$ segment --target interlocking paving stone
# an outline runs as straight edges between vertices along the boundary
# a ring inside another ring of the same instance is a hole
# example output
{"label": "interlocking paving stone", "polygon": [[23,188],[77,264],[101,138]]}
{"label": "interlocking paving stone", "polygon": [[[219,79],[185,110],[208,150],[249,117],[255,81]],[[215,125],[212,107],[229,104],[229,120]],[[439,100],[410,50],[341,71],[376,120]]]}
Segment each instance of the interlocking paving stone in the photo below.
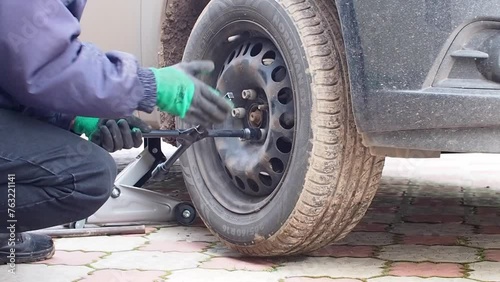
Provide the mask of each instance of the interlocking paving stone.
{"label": "interlocking paving stone", "polygon": [[201,227],[169,227],[160,230],[154,233],[148,235],[145,237],[153,241],[154,240],[162,240],[177,241],[200,242],[218,242],[217,238],[211,234],[207,228]]}
{"label": "interlocking paving stone", "polygon": [[268,272],[246,271],[232,271],[209,269],[189,269],[187,270],[173,271],[171,275],[168,276],[168,282],[205,282],[209,281],[218,282],[277,282],[281,279],[285,277],[280,277],[277,272]]}
{"label": "interlocking paving stone", "polygon": [[430,278],[408,277],[397,277],[385,276],[383,277],[374,278],[366,280],[369,282],[473,282],[474,280],[467,279],[463,278]]}
{"label": "interlocking paving stone", "polygon": [[124,251],[131,250],[140,246],[147,242],[147,239],[140,237],[109,236],[100,236],[98,237],[67,238],[56,239],[55,244],[56,250],[75,251],[84,251],[105,252]]}
{"label": "interlocking paving stone", "polygon": [[362,245],[375,246],[388,245],[394,243],[394,235],[389,233],[383,232],[385,233],[379,232],[350,232],[346,237],[339,241],[334,244],[339,245]]}
{"label": "interlocking paving stone", "polygon": [[290,277],[290,276],[325,277],[361,278],[366,278],[381,275],[383,271],[384,261],[371,258],[329,258],[310,257],[306,258],[302,258],[286,262],[276,269],[276,272],[283,276]]}
{"label": "interlocking paving stone", "polygon": [[353,230],[353,232],[382,232],[386,231],[389,226],[390,225],[385,224],[375,223],[370,223],[360,222]]}
{"label": "interlocking paving stone", "polygon": [[478,234],[480,235],[474,235],[466,236],[467,241],[468,241],[467,245],[469,246],[482,248],[489,249],[494,249],[492,248],[500,249],[500,234],[492,235],[482,234]]}
{"label": "interlocking paving stone", "polygon": [[139,250],[146,251],[151,251],[172,252],[201,252],[208,248],[210,244],[206,242],[198,242],[176,241],[150,241],[149,244],[140,247]]}
{"label": "interlocking paving stone", "polygon": [[463,276],[463,269],[460,264],[442,263],[437,264],[433,263],[420,263],[400,262],[396,262],[390,266],[388,274],[395,276],[407,276],[430,277],[442,277],[459,278]]}
{"label": "interlocking paving stone", "polygon": [[287,278],[281,281],[286,282],[361,282],[361,280],[353,279],[343,279],[323,278],[318,278],[300,277],[294,277],[290,278]]}
{"label": "interlocking paving stone", "polygon": [[423,197],[421,196],[411,201],[412,205],[423,206],[429,206],[445,208],[448,206],[457,206],[461,205],[462,199],[460,198],[443,198],[427,197]]}
{"label": "interlocking paving stone", "polygon": [[389,246],[384,246],[379,254],[379,258],[391,261],[399,261],[422,262],[426,261],[433,262],[445,262],[466,263],[478,261],[477,249],[459,246],[433,246],[411,245],[391,245]]}
{"label": "interlocking paving stone", "polygon": [[[398,207],[396,206],[375,206],[371,205],[368,210],[369,214],[375,213],[386,214],[392,214],[396,213],[398,211]],[[395,215],[391,215],[393,216]]]}
{"label": "interlocking paving stone", "polygon": [[223,244],[219,242],[215,243],[204,252],[206,254],[211,256],[215,256],[234,257],[240,257],[243,255],[242,254],[229,248]]}
{"label": "interlocking paving stone", "polygon": [[[15,280],[5,280],[11,282],[93,281],[122,282],[150,281],[175,282],[219,281],[244,282],[248,281],[299,282],[352,282],[356,281],[409,282],[442,282],[499,281],[500,265],[500,205],[494,206],[500,199],[499,189],[470,189],[461,187],[475,186],[479,183],[462,180],[451,179],[451,175],[462,177],[453,170],[444,171],[440,169],[432,169],[430,177],[391,178],[384,176],[381,187],[367,213],[354,232],[341,241],[306,256],[274,259],[255,258],[249,259],[223,245],[205,227],[166,227],[152,234],[124,236],[60,239],[56,240],[57,252],[53,259],[30,265],[20,265]],[[163,182],[153,183],[151,187],[163,191],[175,197],[187,197],[181,175],[176,167],[172,177]],[[460,276],[464,271],[461,262],[470,263],[470,278],[437,278],[436,276]],[[459,247],[464,244],[483,249],[484,261],[480,262],[479,249]],[[59,264],[84,264],[96,260],[90,265],[98,270],[82,266],[68,266]],[[5,281],[3,272],[7,273],[6,266],[0,266],[0,281]],[[410,160],[405,167],[428,163]],[[470,206],[462,206],[462,199]],[[466,220],[467,224],[461,224],[461,220]],[[63,250],[85,250],[71,252]],[[377,259],[375,255],[388,260]],[[47,268],[46,264],[56,264]],[[406,275],[401,278],[394,275]],[[122,166],[127,162],[122,160]]]}
{"label": "interlocking paving stone", "polygon": [[411,235],[421,235],[426,236],[433,235],[438,236],[455,235],[459,235],[461,236],[473,234],[473,226],[453,223],[441,224],[414,223],[413,223],[395,223],[391,231],[396,234]]}
{"label": "interlocking paving stone", "polygon": [[91,264],[91,266],[97,269],[109,269],[107,268],[126,270],[131,270],[135,269],[140,270],[159,270],[168,271],[198,267],[202,261],[209,259],[209,256],[199,253],[187,253],[171,252],[167,253],[148,251],[130,251],[126,252],[116,252],[102,259],[95,263]]}
{"label": "interlocking paving stone", "polygon": [[480,262],[478,263],[474,263],[469,265],[470,269],[472,270],[469,277],[473,279],[477,279],[483,281],[496,281],[494,282],[500,281],[500,262]]}
{"label": "interlocking paving stone", "polygon": [[479,207],[476,209],[476,213],[477,215],[490,216],[500,215],[500,208],[498,207]]}
{"label": "interlocking paving stone", "polygon": [[407,216],[404,216],[403,219],[405,222],[414,223],[432,223],[430,224],[437,223],[462,223],[464,220],[462,216],[454,215],[411,215]]}
{"label": "interlocking paving stone", "polygon": [[448,215],[457,215],[461,216],[465,215],[470,214],[474,211],[471,207],[464,207],[458,206],[456,207],[452,206],[444,208],[438,207],[413,206],[408,206],[403,208],[405,212],[404,215],[431,215],[435,214]]}
{"label": "interlocking paving stone", "polygon": [[500,250],[484,250],[485,260],[493,261],[498,262],[500,262]]}
{"label": "interlocking paving stone", "polygon": [[34,262],[39,264],[56,265],[72,265],[76,266],[81,265],[86,265],[96,261],[103,257],[107,253],[99,252],[90,252],[72,251],[72,252],[56,250],[54,256],[50,259],[44,261]]}
{"label": "interlocking paving stone", "polygon": [[7,271],[7,266],[0,266],[0,281],[5,282],[63,282],[74,281],[83,277],[94,269],[84,266],[68,266],[58,265],[50,266],[38,264],[21,264],[16,266],[16,274],[9,274]]}
{"label": "interlocking paving stone", "polygon": [[308,254],[310,256],[325,257],[329,256],[334,257],[352,257],[365,258],[372,257],[376,247],[370,246],[348,246],[330,245]]}
{"label": "interlocking paving stone", "polygon": [[402,244],[415,245],[457,245],[459,237],[455,236],[423,236],[411,235],[407,235],[402,237]]}
{"label": "interlocking paving stone", "polygon": [[130,270],[126,271],[118,270],[97,270],[78,282],[131,282],[155,282],[166,281],[160,277],[166,276],[166,273],[162,271],[146,271]]}
{"label": "interlocking paving stone", "polygon": [[500,234],[500,226],[479,226],[478,231],[479,234]]}
{"label": "interlocking paving stone", "polygon": [[361,223],[375,223],[390,224],[394,222],[398,219],[396,215],[391,213],[374,212],[368,211],[370,212],[367,212],[363,218],[362,217]]}
{"label": "interlocking paving stone", "polygon": [[498,215],[472,215],[467,217],[465,221],[466,223],[467,224],[485,226],[500,226],[500,222],[499,217]]}
{"label": "interlocking paving stone", "polygon": [[202,268],[213,269],[238,270],[257,271],[270,271],[277,265],[270,260],[255,258],[229,258],[220,257],[216,258],[213,258],[209,260],[202,263],[200,267]]}
{"label": "interlocking paving stone", "polygon": [[475,197],[465,198],[464,200],[464,204],[467,205],[471,206],[490,207],[496,207],[500,206],[500,198],[498,193],[486,193],[482,194],[476,193]]}

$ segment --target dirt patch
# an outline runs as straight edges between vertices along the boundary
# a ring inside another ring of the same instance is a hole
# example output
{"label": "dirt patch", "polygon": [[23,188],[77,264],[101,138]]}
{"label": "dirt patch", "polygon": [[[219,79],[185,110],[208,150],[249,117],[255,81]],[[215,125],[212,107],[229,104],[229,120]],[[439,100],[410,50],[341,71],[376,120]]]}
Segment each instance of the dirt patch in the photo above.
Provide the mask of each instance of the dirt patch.
{"label": "dirt patch", "polygon": [[210,0],[167,0],[164,20],[162,24],[160,60],[160,65],[165,66],[175,64],[181,61],[184,49],[192,29],[197,19]]}

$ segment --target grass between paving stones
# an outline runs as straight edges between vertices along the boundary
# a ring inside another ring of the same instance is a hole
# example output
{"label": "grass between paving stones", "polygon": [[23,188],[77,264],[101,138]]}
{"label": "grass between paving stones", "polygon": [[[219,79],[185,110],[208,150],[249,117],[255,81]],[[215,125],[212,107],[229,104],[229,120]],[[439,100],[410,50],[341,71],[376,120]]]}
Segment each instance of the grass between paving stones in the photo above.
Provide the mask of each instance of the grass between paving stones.
{"label": "grass between paving stones", "polygon": [[[101,270],[112,270],[127,271],[131,271],[131,269],[123,270],[125,269],[114,269],[116,268],[108,269],[96,269],[90,266],[89,267],[95,270],[92,271],[87,273],[87,276],[91,276],[94,272]],[[170,271],[164,271],[165,273],[164,275],[160,276],[160,279],[168,279],[167,277],[171,275],[173,273]],[[73,282],[78,282],[86,278],[87,277],[83,277],[72,281]],[[133,269],[140,272],[144,272],[149,271],[151,270],[143,270]],[[156,279],[155,282],[157,281]]]}
{"label": "grass between paving stones", "polygon": [[472,271],[469,264],[462,264],[463,268],[462,272],[463,274],[463,278],[469,278],[470,276],[470,272]]}
{"label": "grass between paving stones", "polygon": [[456,245],[461,246],[470,247],[468,246],[469,240],[465,237],[459,236],[456,241]]}
{"label": "grass between paving stones", "polygon": [[477,259],[480,263],[481,262],[486,260],[485,250],[481,248],[478,248],[477,251]]}
{"label": "grass between paving stones", "polygon": [[216,247],[218,243],[219,242],[205,242],[208,243],[207,247],[203,249],[203,251],[201,253],[211,257],[212,259],[212,257],[216,257],[216,256],[209,254],[205,253],[207,252],[211,249]]}
{"label": "grass between paving stones", "polygon": [[166,280],[168,280],[168,276],[172,275],[172,271],[165,271],[166,274],[162,276],[159,277]]}
{"label": "grass between paving stones", "polygon": [[381,275],[380,275],[381,277],[386,276],[389,274],[390,270],[391,266],[392,268],[393,262],[391,261],[386,261],[383,266],[382,268],[383,270]]}
{"label": "grass between paving stones", "polygon": [[99,260],[104,259],[109,256],[112,255],[112,252],[103,252],[105,253],[101,256],[100,256],[98,260],[95,260],[88,264],[83,265],[86,266],[92,269],[93,269],[95,270],[90,272],[93,272],[99,269],[97,269],[90,264],[92,264],[98,261]]}

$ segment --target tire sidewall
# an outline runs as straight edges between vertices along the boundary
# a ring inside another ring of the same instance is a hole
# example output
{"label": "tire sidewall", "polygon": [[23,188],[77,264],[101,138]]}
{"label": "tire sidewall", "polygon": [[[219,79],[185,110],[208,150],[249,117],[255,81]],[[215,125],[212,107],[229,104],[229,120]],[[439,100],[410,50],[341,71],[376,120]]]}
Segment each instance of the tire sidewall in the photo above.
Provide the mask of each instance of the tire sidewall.
{"label": "tire sidewall", "polygon": [[[200,156],[196,154],[196,143],[195,149],[188,150],[181,158],[187,187],[189,191],[193,202],[201,216],[210,229],[223,239],[233,244],[242,245],[254,244],[261,240],[269,237],[278,232],[292,214],[302,192],[307,172],[310,166],[309,160],[312,149],[312,138],[311,119],[314,114],[310,72],[306,54],[298,32],[292,20],[281,4],[273,0],[261,0],[257,1],[241,0],[212,0],[198,20],[188,41],[184,56],[184,61],[211,59],[206,57],[206,50],[212,44],[211,40],[218,31],[230,22],[243,19],[256,20],[265,28],[274,39],[286,62],[293,86],[296,111],[296,130],[293,147],[293,152],[287,172],[278,191],[270,203],[263,207],[260,211],[246,215],[235,214],[225,208],[216,200],[207,187],[207,183],[197,160]],[[211,188],[219,183],[209,183]],[[178,122],[180,128],[182,123]]]}

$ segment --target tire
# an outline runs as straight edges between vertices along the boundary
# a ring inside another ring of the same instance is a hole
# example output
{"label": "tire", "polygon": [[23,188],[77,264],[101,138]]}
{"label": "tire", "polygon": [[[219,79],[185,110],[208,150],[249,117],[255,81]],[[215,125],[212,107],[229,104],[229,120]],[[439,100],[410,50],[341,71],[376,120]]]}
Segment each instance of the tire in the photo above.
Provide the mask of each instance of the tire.
{"label": "tire", "polygon": [[[342,238],[352,230],[366,212],[377,190],[385,159],[371,156],[357,132],[351,107],[347,68],[337,12],[332,0],[212,0],[199,18],[188,41],[184,56],[185,61],[208,59],[216,61],[216,72],[201,79],[212,85],[218,84],[218,75],[225,70],[219,62],[228,56],[223,40],[237,31],[246,40],[263,37],[271,41],[281,54],[291,79],[294,103],[294,137],[289,161],[279,183],[270,195],[245,202],[243,196],[231,191],[238,190],[223,169],[217,167],[216,146],[214,140],[205,140],[196,144],[180,159],[187,188],[202,219],[210,230],[228,246],[244,254],[255,256],[293,255],[310,252]],[[253,209],[247,207],[254,205],[261,198],[263,204]],[[180,128],[190,126],[179,120],[177,124]],[[240,83],[247,83],[244,76]]]}

